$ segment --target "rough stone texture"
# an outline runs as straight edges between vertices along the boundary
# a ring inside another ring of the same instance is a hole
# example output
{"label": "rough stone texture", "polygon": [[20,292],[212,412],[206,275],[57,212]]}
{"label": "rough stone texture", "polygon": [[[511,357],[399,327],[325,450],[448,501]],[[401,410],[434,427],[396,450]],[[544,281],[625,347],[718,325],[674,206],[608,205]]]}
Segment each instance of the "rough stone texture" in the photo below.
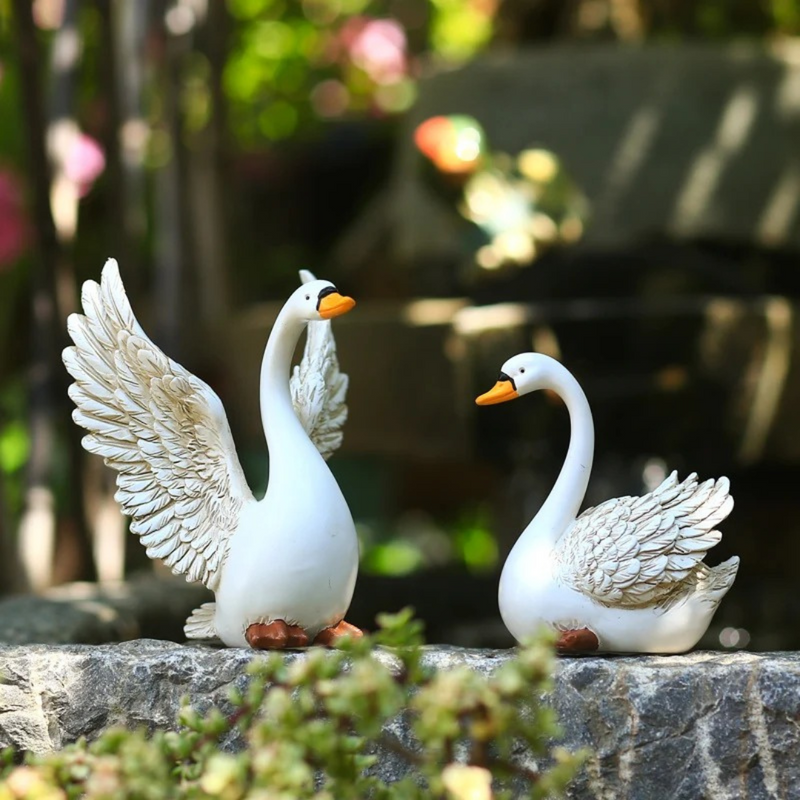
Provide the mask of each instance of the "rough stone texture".
{"label": "rough stone texture", "polygon": [[561,662],[556,703],[570,744],[584,743],[594,748],[598,755],[575,787],[575,796],[605,798],[787,798],[800,796],[800,724],[800,656],[796,654],[715,654],[704,652],[678,657],[665,657],[573,660]]}
{"label": "rough stone texture", "polygon": [[[566,747],[590,746],[598,754],[572,787],[572,798],[659,798],[800,798],[800,654],[716,654],[700,652],[684,656],[562,659],[558,664],[554,702],[561,716]],[[225,704],[229,687],[245,683],[245,665],[258,656],[247,650],[187,646],[148,640],[105,646],[0,646],[0,743],[39,752],[61,746],[83,735],[93,738],[107,725],[172,727],[181,698],[187,694],[200,710],[212,704]],[[425,658],[441,669],[464,663],[488,675],[514,652],[430,647]],[[380,769],[389,777],[401,774],[405,767],[395,758],[382,759]],[[393,728],[402,739],[408,736],[401,720]],[[303,654],[289,653],[287,659],[303,658]]]}

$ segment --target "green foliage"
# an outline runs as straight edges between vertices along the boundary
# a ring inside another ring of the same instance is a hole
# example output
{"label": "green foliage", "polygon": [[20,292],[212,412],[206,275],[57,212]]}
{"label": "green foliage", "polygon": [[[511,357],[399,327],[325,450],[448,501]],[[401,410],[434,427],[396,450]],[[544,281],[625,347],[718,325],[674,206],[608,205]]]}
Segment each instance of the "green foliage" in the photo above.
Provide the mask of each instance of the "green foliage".
{"label": "green foliage", "polygon": [[425,567],[425,555],[418,543],[402,538],[396,538],[371,545],[362,555],[361,566],[367,573],[390,576],[401,576],[410,574]]}
{"label": "green foliage", "polygon": [[0,489],[4,494],[2,504],[14,514],[19,514],[22,508],[23,486],[23,474],[30,450],[30,439],[26,416],[26,397],[24,385],[20,379],[0,383]]}
{"label": "green foliage", "polygon": [[782,33],[790,35],[797,35],[800,30],[800,2],[797,0],[770,0],[769,5],[773,24],[776,30]]}
{"label": "green foliage", "polygon": [[[202,716],[188,704],[181,710],[179,732],[158,732],[153,736],[117,729],[106,731],[95,743],[80,742],[48,757],[29,758],[23,766],[13,766],[7,753],[0,783],[0,800],[16,798],[132,798],[154,800],[165,798],[262,798],[266,800],[329,799],[474,798],[478,800],[511,796],[510,780],[516,782],[515,793],[536,798],[560,796],[584,757],[550,747],[558,731],[553,711],[539,701],[549,687],[554,658],[551,642],[543,638],[521,649],[518,656],[487,677],[466,667],[434,672],[422,664],[421,627],[406,611],[379,619],[381,628],[375,635],[344,643],[335,651],[313,649],[291,660],[279,653],[253,662],[246,690],[231,697],[234,712],[229,716],[215,708]],[[405,762],[413,773],[390,784],[374,774],[378,747]],[[549,756],[554,765],[543,771],[514,758],[512,751],[522,743],[537,763]],[[388,724],[405,714],[414,741],[412,745],[393,734]],[[236,753],[220,746],[236,734],[245,746]]]}
{"label": "green foliage", "polygon": [[26,463],[29,450],[29,438],[27,428],[21,420],[14,420],[0,430],[0,470],[9,473],[13,473],[21,469]]}
{"label": "green foliage", "polygon": [[379,539],[380,532],[365,524],[358,525],[362,551],[361,568],[370,574],[400,576],[445,564],[463,565],[469,572],[480,573],[491,571],[497,567],[499,554],[491,520],[484,508],[466,509],[455,522],[441,525],[425,517],[425,524],[418,526],[416,530],[405,530],[405,526],[394,528]]}
{"label": "green foliage", "polygon": [[493,3],[467,2],[460,0],[432,0],[433,14],[431,29],[431,44],[434,52],[453,62],[467,61],[489,44],[493,32],[495,7]]}
{"label": "green foliage", "polygon": [[468,0],[307,0],[301,4],[279,0],[227,0],[233,22],[233,44],[225,69],[224,85],[229,101],[232,127],[239,140],[246,145],[286,139],[314,125],[319,120],[343,118],[388,117],[408,109],[414,99],[421,58],[432,57],[452,62],[466,61],[490,42],[497,6]]}
{"label": "green foliage", "polygon": [[460,559],[471,572],[485,572],[497,567],[499,556],[497,542],[493,532],[493,526],[488,511],[482,506],[468,513],[464,513],[455,526],[454,535],[454,545]]}

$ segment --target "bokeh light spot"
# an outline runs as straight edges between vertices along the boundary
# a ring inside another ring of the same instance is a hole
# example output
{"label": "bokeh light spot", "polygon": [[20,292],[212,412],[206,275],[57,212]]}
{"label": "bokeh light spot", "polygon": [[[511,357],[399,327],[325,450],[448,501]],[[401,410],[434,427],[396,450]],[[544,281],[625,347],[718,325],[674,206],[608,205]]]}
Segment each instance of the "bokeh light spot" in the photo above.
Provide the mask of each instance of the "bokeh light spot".
{"label": "bokeh light spot", "polygon": [[298,111],[289,103],[279,99],[262,112],[259,116],[259,127],[262,133],[269,139],[276,140],[287,138],[295,131],[298,121]]}
{"label": "bokeh light spot", "polygon": [[749,633],[746,629],[742,628],[725,627],[719,634],[719,641],[722,646],[726,648],[737,649],[745,649],[749,643],[751,638]]}
{"label": "bokeh light spot", "polygon": [[333,118],[342,116],[348,108],[350,96],[348,90],[341,82],[331,78],[316,85],[310,95],[310,101],[315,113],[322,118]]}
{"label": "bokeh light spot", "polygon": [[416,89],[414,83],[408,80],[402,80],[396,83],[384,85],[377,87],[375,94],[375,100],[380,109],[388,113],[400,113],[409,109],[413,103],[416,97]]}

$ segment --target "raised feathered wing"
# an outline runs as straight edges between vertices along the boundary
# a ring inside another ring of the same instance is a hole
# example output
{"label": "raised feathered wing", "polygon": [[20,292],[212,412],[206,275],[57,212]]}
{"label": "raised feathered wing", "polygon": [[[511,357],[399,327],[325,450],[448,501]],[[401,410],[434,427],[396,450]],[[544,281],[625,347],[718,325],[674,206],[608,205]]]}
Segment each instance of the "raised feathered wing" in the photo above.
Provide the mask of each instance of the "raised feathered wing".
{"label": "raised feathered wing", "polygon": [[62,359],[75,381],[68,392],[78,408],[73,413],[74,421],[89,431],[82,444],[90,452],[98,454],[118,472],[116,500],[132,519],[131,530],[140,536],[149,557],[163,559],[173,572],[217,589],[230,538],[237,527],[243,504],[254,500],[241,469],[223,406],[213,389],[166,356],[146,335],[134,317],[121,280],[117,264],[112,258],[104,266],[100,285],[88,280],[81,291],[84,315],[72,314],[67,327],[75,346],[65,349]]}
{"label": "raised feathered wing", "polygon": [[[343,439],[343,427],[347,419],[348,409],[345,401],[348,385],[348,376],[340,371],[332,329],[330,321],[314,321],[309,323],[303,357],[299,365],[295,366],[290,381],[291,396],[296,413],[309,437],[325,459],[329,458],[341,444]],[[304,284],[316,279],[308,270],[301,270],[300,276]]]}
{"label": "raised feathered wing", "polygon": [[608,606],[630,608],[652,605],[667,605],[697,570],[707,551],[720,541],[722,535],[714,527],[728,516],[733,506],[727,477],[699,483],[695,473],[680,483],[674,471],[656,490],[644,496],[612,499],[581,514],[558,542],[556,554],[563,579],[575,589]]}

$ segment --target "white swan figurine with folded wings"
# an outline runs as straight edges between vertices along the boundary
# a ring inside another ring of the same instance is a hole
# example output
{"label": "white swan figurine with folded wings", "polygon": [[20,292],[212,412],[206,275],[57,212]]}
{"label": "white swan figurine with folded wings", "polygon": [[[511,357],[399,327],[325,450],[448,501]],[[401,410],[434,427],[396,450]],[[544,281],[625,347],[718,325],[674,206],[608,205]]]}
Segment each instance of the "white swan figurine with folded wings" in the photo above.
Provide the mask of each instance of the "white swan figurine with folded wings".
{"label": "white swan figurine with folded wings", "polygon": [[[341,295],[331,283],[301,272],[303,283],[286,301],[269,336],[261,368],[261,412],[269,453],[269,482],[265,497],[257,502],[244,479],[222,402],[209,386],[167,357],[145,334],[132,312],[114,259],[105,264],[100,284],[88,280],[81,291],[84,315],[72,314],[67,326],[74,345],[63,352],[64,363],[75,381],[68,392],[75,403],[74,422],[90,431],[83,441],[85,449],[100,456],[118,472],[116,498],[152,558],[159,558],[176,573],[203,583],[214,592],[216,602],[205,604],[191,615],[184,630],[189,638],[219,638],[227,645],[262,649],[331,643],[341,636],[361,633],[343,620],[353,593],[358,567],[358,543],[350,510],[325,460],[341,443],[347,377],[339,372],[329,320],[350,310],[356,302]],[[290,379],[291,359],[305,326],[309,326],[304,358]]]}
{"label": "white swan figurine with folded wings", "polygon": [[576,516],[588,484],[594,452],[594,429],[588,401],[576,379],[559,362],[542,354],[524,353],[507,360],[494,387],[475,401],[480,405],[500,403],[539,389],[552,389],[563,399],[569,411],[572,431],[566,459],[551,493],[510,552],[500,577],[499,606],[504,623],[515,638],[522,640],[544,625],[556,629],[561,652],[622,652],[677,653],[691,649],[704,634],[720,602],[734,582],[740,560],[736,556],[712,569],[702,562],[707,551],[722,539],[715,527],[730,514],[733,504],[727,477],[699,483],[694,473],[681,483],[674,472],[656,490],[643,496],[611,499]]}

